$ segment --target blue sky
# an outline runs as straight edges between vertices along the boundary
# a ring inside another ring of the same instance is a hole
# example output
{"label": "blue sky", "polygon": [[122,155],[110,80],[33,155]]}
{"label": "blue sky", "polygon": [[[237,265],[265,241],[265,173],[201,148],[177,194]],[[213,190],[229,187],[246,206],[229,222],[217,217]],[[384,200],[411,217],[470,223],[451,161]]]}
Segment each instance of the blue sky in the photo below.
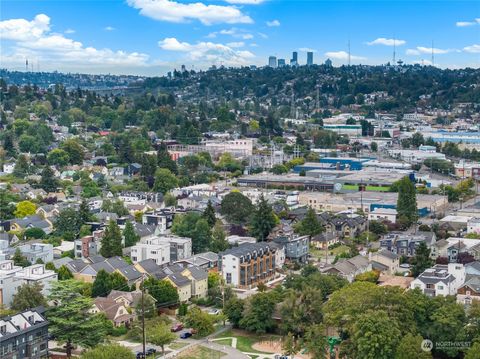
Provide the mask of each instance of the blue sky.
{"label": "blue sky", "polygon": [[35,69],[79,72],[153,75],[161,74],[185,64],[189,68],[206,68],[213,64],[232,66],[251,65],[266,65],[269,54],[289,60],[292,51],[299,51],[299,62],[306,63],[306,50],[314,50],[314,62],[319,63],[330,57],[336,66],[347,63],[347,45],[350,41],[352,63],[381,64],[391,60],[393,55],[393,41],[395,37],[397,58],[409,63],[431,63],[432,39],[436,66],[453,68],[480,67],[480,1],[363,1],[225,0],[221,1],[149,0],[33,0],[3,0],[0,4],[0,66],[24,71],[26,57]]}

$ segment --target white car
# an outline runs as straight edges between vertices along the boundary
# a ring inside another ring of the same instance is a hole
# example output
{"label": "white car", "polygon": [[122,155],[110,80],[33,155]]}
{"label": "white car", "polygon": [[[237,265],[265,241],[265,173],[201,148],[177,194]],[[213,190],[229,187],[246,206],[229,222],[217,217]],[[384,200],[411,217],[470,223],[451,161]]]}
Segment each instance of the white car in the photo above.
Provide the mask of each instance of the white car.
{"label": "white car", "polygon": [[218,315],[220,314],[220,310],[216,309],[211,309],[208,313],[208,314],[213,315]]}

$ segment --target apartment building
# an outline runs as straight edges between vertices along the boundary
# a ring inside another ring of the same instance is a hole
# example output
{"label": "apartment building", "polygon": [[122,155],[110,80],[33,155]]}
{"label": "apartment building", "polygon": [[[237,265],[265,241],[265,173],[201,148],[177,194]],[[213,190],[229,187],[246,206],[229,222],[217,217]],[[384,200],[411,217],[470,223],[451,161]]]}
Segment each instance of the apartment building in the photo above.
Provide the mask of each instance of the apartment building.
{"label": "apartment building", "polygon": [[248,289],[256,286],[260,283],[266,282],[274,278],[276,266],[276,253],[277,247],[263,241],[262,243],[244,244],[234,247],[223,252],[219,253],[219,266],[223,278],[228,285],[232,285],[237,288]]}
{"label": "apartment building", "polygon": [[33,359],[48,358],[48,322],[43,315],[44,309],[40,307],[22,312],[12,316],[7,316],[0,319],[0,357],[3,359],[21,359],[28,358]]}
{"label": "apartment building", "polygon": [[167,243],[170,245],[170,261],[176,261],[191,257],[192,255],[192,242],[191,238],[181,237],[173,235],[164,235],[160,236],[154,236],[141,241],[146,244],[155,245]]}
{"label": "apartment building", "polygon": [[170,263],[170,245],[167,241],[155,244],[139,243],[131,247],[131,251],[130,255],[133,263],[137,263],[145,260],[150,259],[154,260],[157,265],[164,265]]}
{"label": "apartment building", "polygon": [[465,268],[462,264],[456,263],[450,263],[447,265],[440,265],[438,264],[431,268],[427,269],[414,280],[411,283],[410,288],[414,289],[418,288],[425,294],[432,297],[439,296],[456,295],[458,290],[465,281]]}

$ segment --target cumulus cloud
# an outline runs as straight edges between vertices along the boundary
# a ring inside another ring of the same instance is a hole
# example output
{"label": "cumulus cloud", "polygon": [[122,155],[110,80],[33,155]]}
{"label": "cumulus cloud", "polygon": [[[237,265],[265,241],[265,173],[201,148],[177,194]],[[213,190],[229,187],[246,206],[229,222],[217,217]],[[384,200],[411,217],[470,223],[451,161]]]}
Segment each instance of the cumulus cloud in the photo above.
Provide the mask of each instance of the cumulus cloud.
{"label": "cumulus cloud", "polygon": [[396,46],[401,46],[406,44],[406,40],[394,39],[382,38],[378,38],[370,42],[367,42],[367,44],[371,46],[373,45]]}
{"label": "cumulus cloud", "polygon": [[420,55],[420,51],[419,51],[415,49],[407,49],[406,51],[406,55],[412,56],[419,55]]}
{"label": "cumulus cloud", "polygon": [[245,45],[245,43],[241,41],[239,42],[230,42],[226,44],[229,47],[233,48],[237,48],[244,47]]}
{"label": "cumulus cloud", "polygon": [[234,6],[208,5],[200,2],[192,3],[181,3],[169,0],[127,0],[127,3],[132,7],[140,10],[140,14],[151,18],[157,20],[177,23],[186,22],[192,20],[197,20],[205,25],[209,25],[221,23],[253,23],[253,21],[248,15],[244,15],[240,9]]}
{"label": "cumulus cloud", "polygon": [[50,18],[44,14],[38,14],[33,20],[29,21],[25,19],[15,19],[0,21],[0,38],[13,41],[13,45],[7,49],[4,49],[1,59],[1,63],[5,65],[16,66],[21,63],[24,63],[25,58],[35,59],[43,63],[52,64],[53,69],[60,68],[64,65],[68,65],[79,68],[87,68],[91,65],[99,65],[103,67],[110,66],[146,66],[149,56],[141,53],[135,52],[115,51],[107,48],[102,49],[86,46],[80,42],[67,37],[62,34],[51,32],[50,27]]}
{"label": "cumulus cloud", "polygon": [[459,27],[467,27],[476,25],[478,23],[475,21],[458,21],[457,23],[456,21],[456,26]]}
{"label": "cumulus cloud", "polygon": [[71,34],[75,33],[75,30],[73,29],[68,29],[63,32],[66,34]]}
{"label": "cumulus cloud", "polygon": [[299,48],[299,51],[304,52],[314,52],[314,53],[318,51],[310,48],[304,47],[301,48]]}
{"label": "cumulus cloud", "polygon": [[225,35],[244,40],[248,40],[253,38],[254,36],[246,31],[246,30],[233,27],[234,28],[227,29],[223,29],[219,31],[210,33],[205,37],[210,38],[216,38],[218,34],[219,35]]}
{"label": "cumulus cloud", "polygon": [[464,51],[470,53],[480,53],[480,44],[472,44],[474,45],[464,47],[463,50]]}
{"label": "cumulus cloud", "polygon": [[[327,52],[326,51],[325,56],[332,59],[343,60],[348,60],[348,53],[344,51],[337,51],[335,52]],[[351,60],[366,60],[366,58],[364,57],[352,55],[350,57]]]}
{"label": "cumulus cloud", "polygon": [[274,20],[268,21],[266,23],[267,26],[272,27],[277,27],[281,25],[279,20],[275,19]]}
{"label": "cumulus cloud", "polygon": [[187,60],[207,63],[209,64],[213,63],[222,64],[228,66],[233,66],[248,65],[255,55],[249,51],[243,50],[235,50],[230,46],[218,43],[208,42],[199,42],[195,44],[180,41],[175,38],[166,38],[158,42],[159,47],[164,50],[185,53]]}
{"label": "cumulus cloud", "polygon": [[107,26],[103,29],[106,31],[114,31],[115,29],[115,28],[111,26]]}

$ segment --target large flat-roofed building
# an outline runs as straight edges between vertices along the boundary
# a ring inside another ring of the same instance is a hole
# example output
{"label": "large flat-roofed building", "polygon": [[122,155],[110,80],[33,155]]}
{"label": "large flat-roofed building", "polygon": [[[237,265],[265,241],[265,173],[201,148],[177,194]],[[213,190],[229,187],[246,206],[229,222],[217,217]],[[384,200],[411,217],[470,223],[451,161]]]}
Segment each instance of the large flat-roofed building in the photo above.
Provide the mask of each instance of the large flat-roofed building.
{"label": "large flat-roofed building", "polygon": [[12,316],[7,316],[0,319],[0,357],[3,359],[21,359],[28,358],[33,359],[48,358],[48,322],[43,315],[44,310],[41,308],[30,309]]}
{"label": "large flat-roofed building", "polygon": [[[331,193],[311,192],[299,192],[299,204],[305,206],[310,206],[318,212],[322,212],[327,211],[331,212],[354,211],[361,210],[365,213],[369,213],[378,208],[390,208],[395,209],[397,203],[398,193],[390,192],[372,192]],[[438,195],[429,195],[417,194],[417,206],[420,215],[443,213],[448,204],[448,200],[446,196]]]}
{"label": "large flat-roofed building", "polygon": [[276,266],[276,256],[277,246],[264,242],[251,244],[244,244],[234,247],[223,252],[219,253],[219,267],[223,278],[227,285],[232,285],[237,288],[248,289],[256,286],[260,283],[266,282],[274,278]]}
{"label": "large flat-roofed building", "polygon": [[334,189],[334,178],[326,180],[310,177],[301,176],[292,174],[288,175],[259,174],[255,175],[244,176],[237,179],[237,184],[240,186],[248,186],[266,188],[283,188],[287,189],[291,188],[322,191],[325,192],[332,192]]}

